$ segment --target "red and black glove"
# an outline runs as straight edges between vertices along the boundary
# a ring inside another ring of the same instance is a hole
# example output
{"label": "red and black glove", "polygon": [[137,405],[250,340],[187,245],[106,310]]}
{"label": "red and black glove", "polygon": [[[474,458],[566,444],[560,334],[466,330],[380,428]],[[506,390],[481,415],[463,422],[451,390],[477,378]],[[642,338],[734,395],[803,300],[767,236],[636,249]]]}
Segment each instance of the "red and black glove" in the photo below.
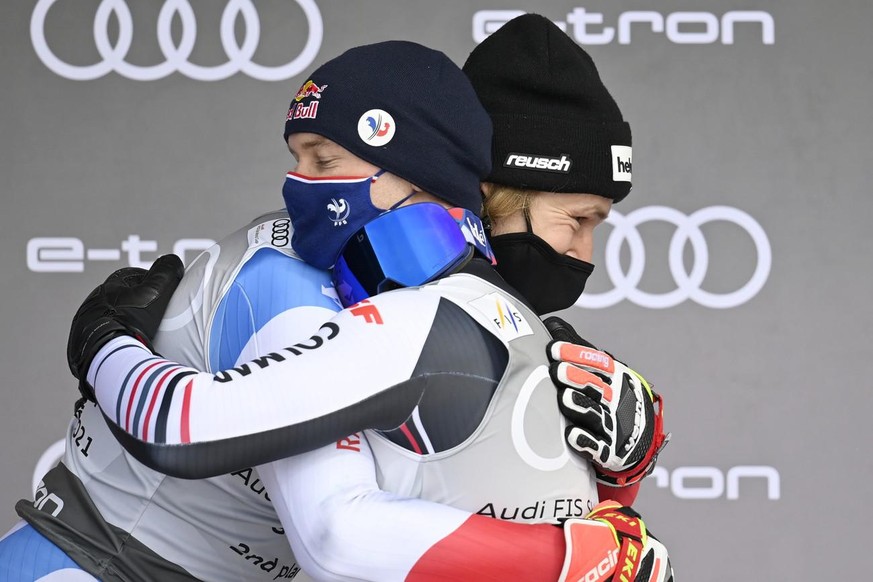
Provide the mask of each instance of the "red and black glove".
{"label": "red and black glove", "polygon": [[659,453],[669,440],[669,435],[663,432],[663,400],[642,376],[606,352],[599,350],[578,335],[570,325],[557,317],[550,317],[544,322],[555,340],[547,346],[551,377],[559,392],[559,408],[569,422],[565,432],[566,440],[574,450],[591,461],[598,481],[607,485],[622,487],[638,482],[653,470]]}

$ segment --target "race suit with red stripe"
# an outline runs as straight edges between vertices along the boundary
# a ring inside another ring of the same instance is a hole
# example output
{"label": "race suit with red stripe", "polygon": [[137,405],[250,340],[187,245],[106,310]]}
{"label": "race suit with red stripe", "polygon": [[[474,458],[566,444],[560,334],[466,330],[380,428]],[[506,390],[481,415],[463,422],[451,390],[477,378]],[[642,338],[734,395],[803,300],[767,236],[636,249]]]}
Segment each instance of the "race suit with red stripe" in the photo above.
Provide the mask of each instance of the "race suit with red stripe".
{"label": "race suit with red stripe", "polygon": [[[452,516],[441,529],[426,528],[406,517],[407,531],[392,527],[397,544],[374,542],[382,551],[350,559],[348,572],[331,563],[337,577],[371,576],[375,580],[401,579],[412,575],[430,549],[464,525],[471,516],[552,522],[562,517],[581,516],[597,501],[590,466],[571,455],[565,446],[553,388],[541,356],[549,336],[534,314],[499,286],[500,280],[484,261],[473,261],[464,271],[428,285],[381,294],[337,314],[306,339],[282,346],[275,344],[259,358],[214,374],[203,373],[151,353],[135,340],[124,338],[108,343],[92,364],[89,377],[111,428],[127,449],[143,463],[179,477],[205,477],[310,451],[366,429],[380,430],[376,459],[401,476],[382,481],[402,493],[454,504]],[[300,540],[311,539],[310,522],[291,520]],[[400,566],[384,559],[385,552],[405,558]],[[418,550],[411,555],[404,549],[415,539]]]}
{"label": "race suit with red stripe", "polygon": [[[555,580],[563,557],[563,540],[558,527],[521,525],[507,520],[542,522],[584,514],[597,499],[589,467],[565,450],[555,399],[541,356],[548,335],[532,312],[501,288],[489,266],[477,264],[436,284],[379,295],[326,321],[337,305],[328,277],[293,258],[286,215],[261,218],[194,261],[173,301],[156,342],[156,350],[172,360],[153,356],[134,340],[118,339],[103,349],[90,370],[102,412],[89,403],[71,428],[63,478],[46,480],[61,497],[80,485],[117,537],[125,535],[180,570],[179,579],[229,580],[304,577],[299,564],[321,579],[424,580],[438,572],[457,580],[506,579]],[[154,580],[153,562],[137,556],[133,564]],[[253,469],[257,465],[324,446],[321,450]],[[298,555],[299,565],[282,538],[283,526]],[[43,533],[65,528],[62,511],[56,528],[43,524]],[[73,545],[99,557],[103,555],[78,540]],[[82,458],[84,434],[94,442]],[[108,551],[115,560],[125,562],[124,552]],[[131,452],[121,451],[112,434]]]}

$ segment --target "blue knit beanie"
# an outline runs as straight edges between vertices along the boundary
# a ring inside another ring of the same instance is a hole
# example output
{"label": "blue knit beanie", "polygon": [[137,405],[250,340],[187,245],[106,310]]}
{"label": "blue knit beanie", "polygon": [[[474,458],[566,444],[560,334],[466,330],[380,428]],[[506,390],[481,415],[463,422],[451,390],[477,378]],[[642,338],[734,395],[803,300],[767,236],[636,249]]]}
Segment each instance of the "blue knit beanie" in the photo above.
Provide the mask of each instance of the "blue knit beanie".
{"label": "blue knit beanie", "polygon": [[360,158],[406,180],[453,205],[479,213],[481,209],[480,183],[491,171],[492,125],[467,76],[443,53],[409,41],[389,41],[350,49],[316,69],[292,99],[286,119],[284,137],[286,141],[291,133],[310,132],[327,137]]}

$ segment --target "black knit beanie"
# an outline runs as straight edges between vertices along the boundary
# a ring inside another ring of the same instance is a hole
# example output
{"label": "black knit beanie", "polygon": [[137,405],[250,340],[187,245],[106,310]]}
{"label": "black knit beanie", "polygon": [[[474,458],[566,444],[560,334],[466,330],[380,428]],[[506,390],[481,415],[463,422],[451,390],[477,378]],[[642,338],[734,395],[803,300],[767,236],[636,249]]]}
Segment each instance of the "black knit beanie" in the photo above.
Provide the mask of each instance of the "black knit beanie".
{"label": "black knit beanie", "polygon": [[631,190],[631,131],[616,103],[602,82],[592,59],[584,50],[547,18],[534,14],[525,14],[508,22],[474,49],[463,67],[493,122],[492,170],[486,181],[526,189],[541,191],[596,194],[620,202]]}
{"label": "black knit beanie", "polygon": [[480,214],[481,208],[480,183],[491,169],[491,122],[464,73],[444,53],[408,41],[389,41],[353,48],[317,68],[292,99],[285,123],[284,140],[292,133],[311,132],[329,138],[358,157],[402,178],[452,204]]}

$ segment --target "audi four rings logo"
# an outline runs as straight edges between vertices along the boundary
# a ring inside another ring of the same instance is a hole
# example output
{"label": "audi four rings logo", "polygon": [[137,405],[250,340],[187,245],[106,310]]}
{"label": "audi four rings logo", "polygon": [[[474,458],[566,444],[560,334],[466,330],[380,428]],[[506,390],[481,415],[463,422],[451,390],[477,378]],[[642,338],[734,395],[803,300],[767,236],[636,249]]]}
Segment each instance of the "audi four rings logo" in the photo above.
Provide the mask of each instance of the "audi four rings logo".
{"label": "audi four rings logo", "polygon": [[[607,273],[614,286],[613,290],[602,293],[584,293],[575,304],[589,308],[605,308],[627,299],[640,306],[655,309],[671,308],[688,299],[709,308],[724,309],[739,306],[753,298],[764,287],[771,268],[771,249],[768,237],[758,222],[748,214],[735,208],[726,206],[714,206],[701,209],[689,215],[668,207],[650,206],[634,210],[625,216],[613,210],[605,221],[614,227],[608,238],[605,248],[605,264]],[[732,223],[749,233],[755,247],[757,264],[749,280],[738,289],[728,293],[714,293],[703,290],[701,286],[709,266],[708,248],[700,227],[704,224],[719,221]],[[678,288],[665,293],[648,293],[637,288],[645,268],[645,248],[641,235],[636,229],[637,225],[651,221],[662,221],[677,226],[670,243],[668,258],[669,269]],[[690,273],[684,268],[683,251],[689,241],[693,254],[693,265]],[[626,273],[620,262],[621,246],[627,242],[631,257]]]}
{"label": "audi four rings logo", "polygon": [[272,245],[278,247],[283,247],[288,245],[289,241],[290,219],[279,219],[274,221],[272,225],[271,242]]}
{"label": "audi four rings logo", "polygon": [[[322,16],[314,0],[294,0],[303,10],[308,22],[309,32],[303,51],[294,59],[281,66],[270,67],[254,63],[252,59],[260,39],[260,20],[256,9],[250,0],[229,0],[222,14],[220,25],[220,40],[229,60],[221,65],[203,66],[188,61],[195,45],[197,26],[194,12],[188,0],[165,0],[157,19],[157,41],[165,59],[163,63],[147,66],[133,65],[125,60],[133,38],[133,26],[131,12],[124,0],[102,0],[97,9],[93,29],[96,48],[102,60],[94,64],[84,66],[72,65],[59,58],[48,45],[45,36],[45,22],[48,11],[58,0],[38,0],[32,15],[30,29],[33,46],[40,60],[53,72],[67,79],[85,81],[99,78],[113,71],[131,80],[148,81],[164,78],[176,71],[197,81],[216,81],[225,79],[239,72],[261,81],[282,81],[298,75],[313,62],[321,46],[323,34]],[[234,30],[236,19],[241,15],[245,26],[245,36],[241,45],[237,42]],[[116,17],[118,28],[117,40],[114,47],[109,38],[109,20],[112,13]],[[181,23],[181,37],[177,45],[171,31],[173,20],[177,14]]]}

